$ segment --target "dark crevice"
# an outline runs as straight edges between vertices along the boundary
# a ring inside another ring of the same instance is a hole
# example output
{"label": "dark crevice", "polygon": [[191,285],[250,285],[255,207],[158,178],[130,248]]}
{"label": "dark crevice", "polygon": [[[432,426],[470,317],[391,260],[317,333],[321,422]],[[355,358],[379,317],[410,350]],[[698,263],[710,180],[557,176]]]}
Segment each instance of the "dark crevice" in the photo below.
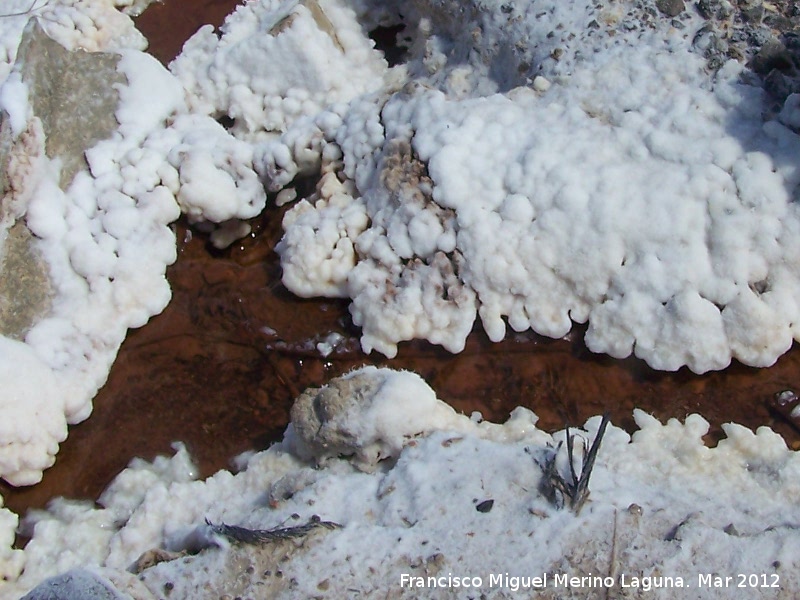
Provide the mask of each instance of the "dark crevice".
{"label": "dark crevice", "polygon": [[215,120],[227,130],[231,130],[235,123],[235,119],[227,115],[222,115]]}
{"label": "dark crevice", "polygon": [[405,24],[389,26],[379,26],[372,30],[368,33],[369,37],[375,42],[375,48],[383,53],[390,67],[404,63],[407,59],[408,49],[398,42],[399,35],[405,30]]}

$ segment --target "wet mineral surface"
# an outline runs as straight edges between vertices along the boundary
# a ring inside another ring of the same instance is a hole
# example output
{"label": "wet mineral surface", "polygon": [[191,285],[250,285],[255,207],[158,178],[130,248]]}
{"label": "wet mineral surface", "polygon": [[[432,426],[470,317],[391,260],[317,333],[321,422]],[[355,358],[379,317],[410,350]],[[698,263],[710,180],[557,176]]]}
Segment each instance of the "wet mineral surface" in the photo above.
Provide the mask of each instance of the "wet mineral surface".
{"label": "wet mineral surface", "polygon": [[[663,420],[699,413],[710,422],[709,444],[723,437],[722,423],[735,422],[754,428],[766,424],[782,434],[790,446],[800,447],[800,435],[791,423],[770,407],[777,394],[800,388],[800,351],[794,348],[769,369],[755,369],[736,364],[722,372],[695,375],[685,369],[672,374],[653,371],[636,358],[620,361],[590,353],[582,342],[585,327],[577,326],[566,339],[553,340],[530,333],[511,334],[502,343],[492,344],[477,326],[462,354],[454,355],[426,343],[403,343],[396,358],[362,354],[345,302],[297,299],[282,286],[279,260],[273,249],[280,236],[283,211],[272,206],[252,222],[253,233],[225,251],[214,250],[206,236],[182,222],[175,225],[179,260],[167,271],[174,297],[165,311],[139,330],[130,331],[105,385],[94,401],[94,411],[89,420],[72,428],[55,464],[36,487],[18,489],[0,483],[6,505],[19,513],[44,505],[55,496],[95,499],[111,479],[135,456],[148,458],[171,452],[171,442],[184,441],[197,461],[201,477],[230,466],[229,460],[240,452],[264,448],[282,436],[293,399],[304,390],[360,365],[373,364],[414,370],[424,377],[441,398],[468,415],[477,410],[488,420],[503,421],[515,406],[526,406],[540,416],[539,426],[549,431],[583,423],[587,417],[609,411],[614,423],[634,431],[632,412],[636,406]],[[203,23],[218,25],[237,3],[230,0],[174,0],[149,7],[137,22],[152,44],[150,51],[166,64],[179,50],[183,41]]]}

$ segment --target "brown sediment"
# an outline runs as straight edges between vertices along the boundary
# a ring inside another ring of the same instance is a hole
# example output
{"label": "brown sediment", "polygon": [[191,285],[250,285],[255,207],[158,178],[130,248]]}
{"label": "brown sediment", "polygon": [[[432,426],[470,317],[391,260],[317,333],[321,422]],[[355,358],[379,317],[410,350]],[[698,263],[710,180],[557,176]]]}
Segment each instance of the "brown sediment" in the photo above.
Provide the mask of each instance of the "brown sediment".
{"label": "brown sediment", "polygon": [[[548,431],[583,423],[588,417],[610,411],[613,423],[635,431],[632,412],[637,406],[663,420],[698,412],[711,422],[710,444],[722,437],[721,424],[732,421],[754,428],[764,424],[775,428],[791,445],[800,442],[800,435],[767,406],[777,392],[797,387],[800,370],[800,352],[793,350],[770,369],[755,369],[736,364],[725,371],[698,376],[684,369],[676,373],[654,372],[638,359],[616,360],[589,352],[582,342],[584,327],[577,327],[567,339],[552,340],[529,333],[509,335],[502,343],[491,343],[477,326],[463,352],[455,356],[421,341],[402,344],[396,359],[362,353],[344,301],[294,298],[280,283],[280,266],[273,246],[280,236],[283,210],[271,208],[253,222],[253,234],[224,252],[212,249],[205,238],[181,222],[176,228],[180,258],[168,271],[174,297],[165,311],[139,330],[132,331],[122,347],[107,383],[94,400],[94,412],[88,421],[72,428],[54,467],[46,472],[42,484],[22,489],[0,486],[8,506],[17,511],[43,506],[53,496],[96,498],[108,482],[135,456],[149,458],[170,452],[171,441],[184,441],[198,462],[202,477],[229,466],[230,458],[243,451],[264,448],[281,437],[296,393],[366,363],[414,370],[422,375],[443,399],[466,415],[479,410],[486,419],[502,423],[515,406],[526,406],[540,416],[540,426]],[[326,358],[315,347],[330,331],[345,336],[341,344]]]}
{"label": "brown sediment", "polygon": [[160,60],[163,64],[167,64],[179,54],[185,41],[203,25],[208,24],[218,28],[237,5],[245,4],[245,0],[165,0],[152,3],[136,20],[136,26],[146,37],[150,43],[148,52]]}
{"label": "brown sediment", "polygon": [[[122,347],[107,382],[94,401],[94,413],[88,421],[72,428],[54,467],[46,471],[41,485],[17,490],[0,483],[6,505],[21,514],[59,495],[94,499],[132,457],[169,453],[172,441],[185,441],[199,465],[201,477],[228,466],[231,458],[242,451],[264,448],[280,437],[288,421],[289,408],[298,392],[366,363],[414,370],[422,375],[441,398],[466,414],[479,410],[486,419],[502,422],[516,405],[530,407],[538,416],[545,431],[583,423],[590,416],[610,412],[613,424],[634,431],[632,412],[637,406],[663,420],[698,412],[711,422],[709,444],[722,437],[721,424],[732,421],[754,428],[767,424],[783,435],[791,446],[800,444],[798,432],[768,406],[778,392],[800,388],[800,351],[794,348],[769,369],[754,369],[735,364],[725,371],[698,376],[684,369],[676,373],[654,372],[638,359],[616,360],[590,353],[582,342],[585,327],[578,325],[567,339],[552,340],[529,333],[511,334],[502,343],[491,343],[477,325],[464,351],[456,356],[421,342],[403,343],[395,360],[362,353],[344,301],[297,299],[281,285],[279,260],[273,249],[281,234],[282,211],[273,207],[252,222],[254,233],[224,252],[212,249],[205,238],[182,223],[175,226],[180,258],[167,272],[174,294],[168,308],[142,328],[131,332]],[[237,1],[169,0],[148,9],[137,23],[151,39],[151,52],[167,63],[181,48],[181,37],[190,35],[203,21],[218,25]],[[328,357],[321,356],[316,346],[331,331],[343,335],[343,341]]]}

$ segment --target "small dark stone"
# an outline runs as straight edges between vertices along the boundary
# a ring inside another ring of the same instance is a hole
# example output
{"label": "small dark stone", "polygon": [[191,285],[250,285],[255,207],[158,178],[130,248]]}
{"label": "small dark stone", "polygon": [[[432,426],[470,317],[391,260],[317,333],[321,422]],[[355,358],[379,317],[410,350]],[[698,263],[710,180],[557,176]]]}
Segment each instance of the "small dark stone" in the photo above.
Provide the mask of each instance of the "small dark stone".
{"label": "small dark stone", "polygon": [[725,534],[736,537],[740,536],[740,534],[734,524],[730,523],[723,530]]}
{"label": "small dark stone", "polygon": [[791,20],[789,18],[779,14],[771,14],[764,16],[763,23],[773,29],[779,31],[785,31],[791,29],[793,25]]}
{"label": "small dark stone", "polygon": [[675,17],[685,10],[685,5],[684,0],[656,0],[656,6],[660,12],[669,17]]}
{"label": "small dark stone", "polygon": [[487,500],[483,501],[476,505],[476,510],[482,513],[487,513],[491,511],[493,507],[494,501],[492,498]]}
{"label": "small dark stone", "polygon": [[622,28],[626,31],[636,31],[639,27],[639,22],[634,19],[627,19],[622,22]]}
{"label": "small dark stone", "polygon": [[765,75],[776,69],[780,71],[790,71],[794,66],[791,54],[782,43],[776,40],[773,40],[766,43],[751,60],[748,66],[758,74]]}
{"label": "small dark stone", "polygon": [[699,0],[695,5],[698,11],[703,18],[707,19],[711,19],[715,15],[715,11],[718,5],[718,0]]}
{"label": "small dark stone", "polygon": [[800,93],[800,80],[794,79],[775,69],[768,74],[764,81],[764,89],[770,97],[781,104],[792,94]]}
{"label": "small dark stone", "polygon": [[741,8],[742,19],[747,22],[752,23],[760,23],[764,15],[764,8],[762,3],[760,0],[752,3]]}
{"label": "small dark stone", "polygon": [[800,32],[785,32],[782,37],[782,42],[787,49],[788,50],[800,50]]}

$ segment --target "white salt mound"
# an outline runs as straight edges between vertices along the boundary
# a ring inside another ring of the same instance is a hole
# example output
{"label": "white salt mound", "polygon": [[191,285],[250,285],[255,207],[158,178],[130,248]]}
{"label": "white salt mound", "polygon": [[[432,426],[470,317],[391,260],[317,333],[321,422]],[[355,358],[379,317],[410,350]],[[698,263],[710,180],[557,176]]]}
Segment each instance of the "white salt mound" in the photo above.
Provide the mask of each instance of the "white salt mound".
{"label": "white salt mound", "polygon": [[790,96],[777,120],[763,122],[763,89],[742,82],[742,67],[733,60],[713,74],[693,42],[706,22],[688,7],[676,21],[645,10],[645,4],[537,1],[514,3],[429,0],[402,7],[409,47],[406,62],[388,71],[383,89],[290,124],[280,143],[263,144],[260,170],[275,192],[315,166],[322,177],[316,194],[297,203],[284,220],[285,235],[279,245],[286,286],[300,296],[349,296],[353,321],[362,327],[362,349],[394,356],[399,341],[420,338],[459,353],[477,317],[492,340],[502,340],[507,326],[558,338],[568,333],[574,323],[589,322],[586,343],[591,350],[621,358],[634,354],[657,369],[675,370],[685,365],[697,373],[725,368],[733,358],[752,366],[769,366],[798,339],[798,204],[800,138],[795,129],[797,98]]}

